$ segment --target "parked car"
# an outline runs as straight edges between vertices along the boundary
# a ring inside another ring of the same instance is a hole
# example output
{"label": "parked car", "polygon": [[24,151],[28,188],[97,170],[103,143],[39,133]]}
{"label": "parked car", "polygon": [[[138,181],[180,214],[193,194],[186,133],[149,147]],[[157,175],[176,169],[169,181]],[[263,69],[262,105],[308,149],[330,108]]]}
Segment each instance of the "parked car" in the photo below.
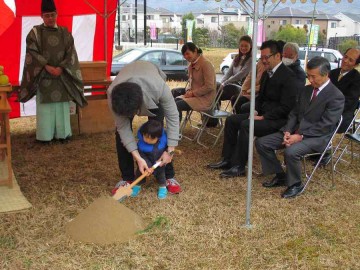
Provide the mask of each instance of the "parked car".
{"label": "parked car", "polygon": [[178,51],[170,49],[158,48],[134,48],[127,50],[117,56],[113,57],[111,69],[111,76],[117,75],[122,68],[126,65],[135,61],[139,60],[148,61],[153,63],[160,67],[161,70],[166,74],[168,79],[179,80],[188,80],[187,69],[187,61],[184,59],[182,53]]}
{"label": "parked car", "polygon": [[[239,53],[237,52],[232,52],[234,53],[230,53],[225,57],[220,65],[220,71],[225,75],[229,68],[233,60],[236,56]],[[258,51],[257,56],[257,61],[260,57],[260,54]]]}
{"label": "parked car", "polygon": [[[332,69],[334,69],[340,67],[342,58],[343,58],[342,54],[337,50],[324,48],[310,48],[308,52],[308,61],[316,56],[320,56],[324,57],[330,62],[331,68]],[[306,48],[302,47],[299,50],[299,57],[301,64],[302,68],[306,69],[305,68],[305,54]]]}

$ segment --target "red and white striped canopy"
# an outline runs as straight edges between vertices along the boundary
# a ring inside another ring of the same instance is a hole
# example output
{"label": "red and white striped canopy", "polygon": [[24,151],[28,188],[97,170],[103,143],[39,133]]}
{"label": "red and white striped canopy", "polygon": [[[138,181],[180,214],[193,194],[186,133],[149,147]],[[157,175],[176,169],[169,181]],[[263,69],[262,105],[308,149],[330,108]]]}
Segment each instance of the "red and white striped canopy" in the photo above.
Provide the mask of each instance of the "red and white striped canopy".
{"label": "red and white striped canopy", "polygon": [[[322,2],[327,3],[331,1],[333,1],[337,3],[340,3],[342,0],[287,0],[290,2],[294,3],[299,2],[303,3],[310,2],[314,3],[322,1]],[[343,0],[345,2],[348,1],[350,3],[352,3],[354,0]],[[280,0],[282,3],[286,3],[288,1],[286,0]],[[274,3],[279,2],[279,0],[273,0],[271,1]],[[240,2],[246,2],[249,0],[240,0]],[[222,0],[215,0],[216,2],[220,2]],[[254,0],[250,0],[253,2],[254,2]]]}
{"label": "red and white striped canopy", "polygon": [[[66,26],[73,34],[78,55],[80,61],[104,61],[105,50],[112,52],[114,32],[115,18],[115,13],[110,13],[117,8],[117,0],[107,0],[107,8],[106,13],[112,14],[107,19],[107,29],[105,30],[105,21],[103,15],[105,12],[104,0],[55,0],[58,16],[58,24],[62,26]],[[41,0],[15,0],[16,11],[16,15],[11,25],[0,34],[0,65],[4,66],[5,75],[8,75],[11,83],[17,85],[21,79],[25,54],[26,44],[25,40],[27,35],[33,26],[43,22],[40,16]],[[13,111],[11,116],[15,117],[26,115],[33,110],[29,108],[34,105],[29,102],[25,103],[24,108],[19,103],[15,103],[11,101]],[[107,53],[108,70],[110,70],[112,54],[113,53]],[[0,0],[0,4],[8,4],[12,0]],[[107,48],[105,48],[105,31],[107,32]],[[0,22],[4,17],[0,17]]]}

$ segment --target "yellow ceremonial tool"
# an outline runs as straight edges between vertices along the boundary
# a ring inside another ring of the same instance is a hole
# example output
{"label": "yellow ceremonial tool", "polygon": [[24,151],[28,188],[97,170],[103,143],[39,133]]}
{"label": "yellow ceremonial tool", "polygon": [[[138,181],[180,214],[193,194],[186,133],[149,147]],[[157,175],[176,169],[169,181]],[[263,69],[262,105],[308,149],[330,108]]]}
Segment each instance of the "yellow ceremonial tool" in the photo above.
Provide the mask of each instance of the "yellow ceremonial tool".
{"label": "yellow ceremonial tool", "polygon": [[154,170],[161,164],[161,161],[158,161],[151,167],[150,172],[145,172],[128,186],[123,187],[119,188],[113,196],[112,195],[113,199],[122,201],[123,200],[131,195],[132,191],[132,187],[133,187],[137,184],[143,179],[147,176],[151,175]]}

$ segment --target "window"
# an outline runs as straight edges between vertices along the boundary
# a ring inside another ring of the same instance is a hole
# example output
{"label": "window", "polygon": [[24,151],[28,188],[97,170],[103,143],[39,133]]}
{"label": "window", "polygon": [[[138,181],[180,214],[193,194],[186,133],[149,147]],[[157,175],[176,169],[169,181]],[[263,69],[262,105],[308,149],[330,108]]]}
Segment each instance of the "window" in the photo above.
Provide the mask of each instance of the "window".
{"label": "window", "polygon": [[148,61],[154,63],[154,64],[159,66],[161,63],[162,56],[162,52],[150,52],[146,54],[139,59],[139,60]]}
{"label": "window", "polygon": [[295,24],[301,24],[301,20],[295,20]]}
{"label": "window", "polygon": [[136,18],[136,16],[134,15],[132,15],[132,19],[135,20]]}
{"label": "window", "polygon": [[308,54],[308,60],[309,60],[317,56],[321,56],[321,51],[309,51]]}
{"label": "window", "polygon": [[146,18],[149,20],[154,20],[154,15],[146,15]]}
{"label": "window", "polygon": [[216,23],[217,21],[217,17],[211,17],[211,21],[212,23]]}
{"label": "window", "polygon": [[325,58],[330,62],[336,62],[337,60],[336,56],[334,54],[325,52],[324,54],[324,58]]}
{"label": "window", "polygon": [[174,52],[166,52],[166,65],[184,65],[184,59],[182,55]]}
{"label": "window", "polygon": [[337,23],[335,22],[331,22],[331,28],[336,28],[337,27]]}
{"label": "window", "polygon": [[202,19],[197,19],[197,24],[204,24],[204,20]]}
{"label": "window", "polygon": [[250,17],[246,17],[246,22],[248,22],[252,19]]}
{"label": "window", "polygon": [[169,18],[162,18],[162,22],[164,23],[168,23],[169,22]]}
{"label": "window", "polygon": [[232,20],[231,19],[229,16],[225,16],[223,17],[224,21],[224,22],[228,22]]}
{"label": "window", "polygon": [[271,24],[275,24],[275,21],[271,21]]}
{"label": "window", "polygon": [[280,25],[286,25],[287,24],[287,20],[280,20]]}
{"label": "window", "polygon": [[310,25],[312,22],[312,20],[308,20],[307,19],[306,24]]}
{"label": "window", "polygon": [[122,21],[126,21],[127,20],[127,16],[126,15],[122,15],[121,19]]}

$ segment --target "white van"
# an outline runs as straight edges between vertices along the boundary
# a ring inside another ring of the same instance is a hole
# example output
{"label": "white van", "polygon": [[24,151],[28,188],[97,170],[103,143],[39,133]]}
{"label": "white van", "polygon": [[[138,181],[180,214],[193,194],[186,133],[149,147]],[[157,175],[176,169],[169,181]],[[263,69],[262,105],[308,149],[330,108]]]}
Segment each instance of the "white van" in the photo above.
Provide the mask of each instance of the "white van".
{"label": "white van", "polygon": [[[232,63],[233,59],[235,58],[238,53],[239,52],[232,52],[234,53],[230,53],[225,57],[220,65],[220,71],[225,75],[229,68]],[[257,56],[257,62],[260,57],[260,53],[258,51]]]}
{"label": "white van", "polygon": [[[341,61],[343,57],[341,53],[337,50],[324,48],[309,48],[308,55],[308,61],[314,57],[319,56],[321,56],[325,58],[330,62],[331,68],[331,69],[335,69],[341,66]],[[301,63],[301,67],[305,70],[305,54],[306,48],[302,46],[299,50],[299,58]]]}

